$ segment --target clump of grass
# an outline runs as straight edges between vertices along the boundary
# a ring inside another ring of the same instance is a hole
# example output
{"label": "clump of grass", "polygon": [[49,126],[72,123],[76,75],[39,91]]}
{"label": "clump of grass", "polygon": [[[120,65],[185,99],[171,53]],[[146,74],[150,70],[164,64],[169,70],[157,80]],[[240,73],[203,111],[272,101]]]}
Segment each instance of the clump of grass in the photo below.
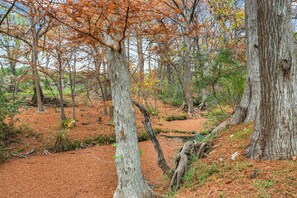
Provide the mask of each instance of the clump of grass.
{"label": "clump of grass", "polygon": [[4,162],[7,158],[8,157],[7,154],[4,149],[2,145],[0,143],[0,164]]}
{"label": "clump of grass", "polygon": [[153,129],[155,134],[157,135],[158,134],[162,132],[163,132],[165,131],[159,128],[154,128],[156,129]]}
{"label": "clump of grass", "polygon": [[93,141],[95,145],[107,145],[111,144],[116,143],[116,138],[113,136],[99,136],[95,138],[94,137]]}
{"label": "clump of grass", "polygon": [[149,137],[146,131],[142,131],[138,136],[138,141],[144,141],[149,139]]}
{"label": "clump of grass", "polygon": [[67,132],[68,131],[63,130],[59,130],[56,134],[55,142],[52,147],[51,150],[53,150],[55,152],[61,152],[71,150],[71,143],[68,137]]}
{"label": "clump of grass", "polygon": [[3,145],[11,144],[9,143],[14,142],[14,138],[15,139],[17,135],[20,131],[15,128],[14,125],[7,124],[9,125],[4,124],[0,124],[0,141],[1,141],[6,144]]}
{"label": "clump of grass", "polygon": [[152,106],[148,106],[147,109],[150,114],[154,116],[157,116],[159,113],[159,111],[156,107]]}
{"label": "clump of grass", "polygon": [[75,142],[71,142],[70,147],[72,149],[76,149],[85,148],[85,145],[78,140],[73,141]]}
{"label": "clump of grass", "polygon": [[187,115],[183,114],[175,116],[173,115],[174,116],[169,116],[164,119],[167,121],[182,120],[186,120],[187,119]]}
{"label": "clump of grass", "polygon": [[19,133],[23,134],[26,138],[28,138],[33,137],[37,139],[41,137],[41,134],[33,130],[33,129],[26,125],[23,124],[19,127],[18,128]]}

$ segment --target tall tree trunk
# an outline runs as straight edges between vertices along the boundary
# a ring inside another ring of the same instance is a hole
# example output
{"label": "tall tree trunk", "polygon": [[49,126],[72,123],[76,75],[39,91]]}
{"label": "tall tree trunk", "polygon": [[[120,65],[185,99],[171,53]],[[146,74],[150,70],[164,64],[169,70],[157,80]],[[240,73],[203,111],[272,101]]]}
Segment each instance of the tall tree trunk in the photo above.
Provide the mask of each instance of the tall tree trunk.
{"label": "tall tree trunk", "polygon": [[247,47],[246,48],[247,69],[246,78],[245,89],[241,100],[239,104],[231,118],[222,123],[213,130],[212,133],[217,133],[228,125],[232,125],[239,124],[245,122],[255,121],[257,114],[259,111],[260,99],[261,95],[260,86],[260,75],[259,66],[260,68],[258,49],[258,37],[257,14],[257,9],[256,0],[245,0],[245,18]]}
{"label": "tall tree trunk", "polygon": [[60,101],[60,109],[61,111],[60,116],[61,120],[65,120],[66,118],[66,116],[64,108],[64,104],[63,87],[63,71],[61,55],[60,55],[58,51],[57,57],[58,55],[59,72],[58,70],[59,74],[58,85],[58,89]]}
{"label": "tall tree trunk", "polygon": [[146,197],[152,197],[153,194],[145,180],[142,173],[137,136],[137,132],[135,120],[135,111],[132,106],[132,102],[130,96],[130,79],[128,69],[128,64],[124,52],[111,49],[107,49],[107,57],[111,67],[111,82],[112,100],[114,107],[114,116],[116,139],[117,144],[115,160],[116,164],[118,179],[117,189],[114,195],[115,198]]}
{"label": "tall tree trunk", "polygon": [[76,54],[76,50],[74,53],[74,62],[72,66],[72,64],[68,62],[69,72],[69,77],[71,93],[72,109],[72,117],[75,121],[73,125],[76,126],[76,120],[75,103],[75,99],[76,83],[76,59],[77,61]]}
{"label": "tall tree trunk", "polygon": [[246,48],[247,66],[247,70],[245,88],[243,96],[240,103],[237,108],[231,119],[231,124],[236,124],[244,122],[254,121],[259,108],[260,98],[260,81],[259,66],[258,43],[257,11],[256,0],[246,0],[245,5],[246,30],[247,42]]}
{"label": "tall tree trunk", "polygon": [[174,92],[174,86],[173,75],[173,71],[171,66],[169,62],[167,61],[165,61],[166,67],[167,79],[168,83],[167,90],[169,92],[170,96],[172,96]]}
{"label": "tall tree trunk", "polygon": [[[32,32],[32,41],[33,39],[32,48],[32,65],[34,80],[34,87],[36,92],[36,96],[37,108],[39,112],[40,112],[44,111],[43,104],[42,105],[41,89],[39,77],[37,65],[38,61],[38,40],[36,32],[36,26],[35,28],[34,20],[32,20],[31,24],[33,25]],[[34,95],[33,96],[34,98]]]}
{"label": "tall tree trunk", "polygon": [[185,100],[187,107],[187,111],[190,116],[193,114],[194,110],[193,100],[192,89],[192,66],[191,61],[192,63],[191,56],[191,51],[190,38],[189,36],[185,36],[184,40],[185,48],[184,60],[185,66],[184,82]]}
{"label": "tall tree trunk", "polygon": [[247,152],[247,156],[253,159],[290,159],[294,156],[297,156],[297,93],[296,89],[297,83],[297,72],[295,56],[293,48],[293,36],[291,20],[291,0],[257,0],[258,12],[258,22],[259,52],[260,62],[260,77],[261,95],[259,113],[257,117],[255,129]]}
{"label": "tall tree trunk", "polygon": [[139,81],[142,85],[144,82],[144,62],[143,45],[142,38],[141,36],[137,36],[137,45],[138,61],[139,75],[139,79],[140,79]]}
{"label": "tall tree trunk", "polygon": [[[107,115],[107,107],[106,103],[107,99],[107,86],[105,82],[103,87],[100,77],[101,71],[101,63],[103,67],[103,74],[104,82],[106,81],[105,78],[105,70],[104,61],[100,61],[103,59],[99,57],[102,55],[100,54],[98,49],[98,45],[94,45],[93,48],[94,46],[95,55],[94,59],[96,72],[96,78],[97,82],[99,85],[101,91],[103,102],[103,114],[106,115]],[[97,94],[97,90],[96,88],[96,92]]]}

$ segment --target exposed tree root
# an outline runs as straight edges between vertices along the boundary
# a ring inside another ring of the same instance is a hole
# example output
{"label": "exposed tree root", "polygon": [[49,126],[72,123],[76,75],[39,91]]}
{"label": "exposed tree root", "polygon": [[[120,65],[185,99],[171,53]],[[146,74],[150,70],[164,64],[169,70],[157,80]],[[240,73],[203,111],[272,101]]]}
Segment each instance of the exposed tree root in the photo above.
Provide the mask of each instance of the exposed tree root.
{"label": "exposed tree root", "polygon": [[230,125],[230,119],[228,119],[226,120],[215,127],[216,128],[212,130],[211,133],[212,134],[216,135],[217,134],[223,130],[228,126]]}
{"label": "exposed tree root", "polygon": [[171,189],[179,190],[180,185],[183,177],[188,167],[189,158],[191,155],[195,155],[199,158],[201,158],[206,157],[210,150],[210,147],[207,142],[199,143],[194,140],[195,141],[189,141],[184,144],[180,151],[177,155],[175,162],[176,162],[176,168],[170,184]]}
{"label": "exposed tree root", "polygon": [[200,111],[205,111],[208,107],[207,103],[203,102],[199,104],[197,108],[199,112]]}

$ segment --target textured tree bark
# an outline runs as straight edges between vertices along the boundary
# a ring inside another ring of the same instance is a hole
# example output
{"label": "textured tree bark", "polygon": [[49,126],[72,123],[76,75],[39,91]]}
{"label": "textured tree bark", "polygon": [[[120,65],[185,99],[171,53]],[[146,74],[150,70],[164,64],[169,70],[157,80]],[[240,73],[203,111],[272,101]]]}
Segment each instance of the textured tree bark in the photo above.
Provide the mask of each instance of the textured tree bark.
{"label": "textured tree bark", "polygon": [[59,74],[58,72],[59,77],[58,82],[58,88],[60,103],[60,118],[61,120],[65,120],[66,118],[65,110],[64,108],[64,104],[63,87],[63,68],[62,63],[61,54],[58,53],[61,53],[57,51],[58,55],[57,53],[58,62]]}
{"label": "textured tree bark", "polygon": [[72,106],[72,117],[75,121],[73,124],[75,127],[76,125],[76,119],[75,102],[75,97],[76,93],[75,95],[76,87],[76,64],[77,58],[76,53],[77,53],[75,50],[74,55],[74,60],[73,64],[70,64],[68,61],[69,73],[69,77],[70,85]]}
{"label": "textured tree bark", "polygon": [[236,110],[231,119],[231,124],[238,124],[238,123],[254,121],[259,108],[260,98],[260,81],[259,66],[258,43],[257,11],[256,0],[246,0],[245,5],[246,29],[247,46],[246,50],[247,64],[247,74],[245,88],[243,96],[239,105]]}
{"label": "textured tree bark", "polygon": [[241,100],[232,117],[219,125],[211,133],[218,133],[228,125],[232,125],[239,124],[245,122],[255,121],[258,110],[259,112],[260,98],[260,77],[259,68],[258,41],[257,11],[256,0],[246,0],[245,3],[246,37],[247,43],[246,47],[247,69],[245,88],[244,93]]}
{"label": "textured tree bark", "polygon": [[[93,48],[95,52],[94,62],[96,71],[96,80],[99,85],[101,91],[103,102],[103,114],[106,115],[107,115],[107,104],[106,106],[107,98],[107,85],[105,82],[103,87],[100,76],[101,72],[101,64],[103,67],[103,75],[101,76],[105,76],[105,68],[104,63],[103,64],[100,60],[101,55],[98,49],[98,45],[94,45]],[[105,81],[105,77],[104,78],[104,83]]]}
{"label": "textured tree bark", "polygon": [[133,108],[130,96],[130,79],[128,69],[128,64],[124,52],[119,50],[107,49],[107,57],[111,67],[111,87],[114,110],[114,118],[116,138],[117,146],[115,159],[118,178],[118,183],[116,191],[114,195],[115,198],[130,198],[154,197],[153,193],[144,179],[142,172],[141,164],[140,160],[136,126],[135,119],[135,111]]}
{"label": "textured tree bark", "polygon": [[32,33],[32,42],[33,40],[32,47],[32,66],[34,79],[34,83],[35,87],[34,86],[36,93],[36,99],[38,112],[40,112],[44,111],[43,105],[42,102],[41,92],[40,81],[37,66],[38,60],[37,62],[38,56],[38,40],[36,32],[36,28],[34,23],[34,19],[33,21],[32,19],[31,24],[33,24]]}
{"label": "textured tree bark", "polygon": [[187,108],[187,112],[191,117],[194,111],[193,99],[192,90],[192,70],[191,51],[190,38],[189,36],[185,36],[184,40],[185,48],[185,54],[184,61],[185,67],[184,82],[185,100]]}
{"label": "textured tree bark", "polygon": [[137,36],[137,47],[138,61],[139,75],[140,83],[143,83],[144,81],[144,61],[143,46],[142,38],[141,36]]}
{"label": "textured tree bark", "polygon": [[291,0],[257,0],[258,12],[258,25],[260,68],[260,76],[261,96],[259,112],[256,122],[255,130],[253,135],[247,152],[247,156],[253,159],[290,159],[294,156],[297,156],[297,93],[296,89],[297,83],[297,79],[295,55],[293,48],[293,39],[291,19]]}

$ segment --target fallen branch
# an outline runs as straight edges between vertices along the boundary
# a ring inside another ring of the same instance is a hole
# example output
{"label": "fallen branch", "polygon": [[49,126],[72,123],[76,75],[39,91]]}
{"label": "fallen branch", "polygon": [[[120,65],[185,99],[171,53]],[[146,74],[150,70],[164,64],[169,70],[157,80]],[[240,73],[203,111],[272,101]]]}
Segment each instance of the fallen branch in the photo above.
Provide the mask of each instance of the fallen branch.
{"label": "fallen branch", "polygon": [[12,153],[12,155],[20,158],[26,158],[30,155],[35,152],[35,149],[33,149],[30,151],[25,153],[21,153],[17,154],[18,153]]}

